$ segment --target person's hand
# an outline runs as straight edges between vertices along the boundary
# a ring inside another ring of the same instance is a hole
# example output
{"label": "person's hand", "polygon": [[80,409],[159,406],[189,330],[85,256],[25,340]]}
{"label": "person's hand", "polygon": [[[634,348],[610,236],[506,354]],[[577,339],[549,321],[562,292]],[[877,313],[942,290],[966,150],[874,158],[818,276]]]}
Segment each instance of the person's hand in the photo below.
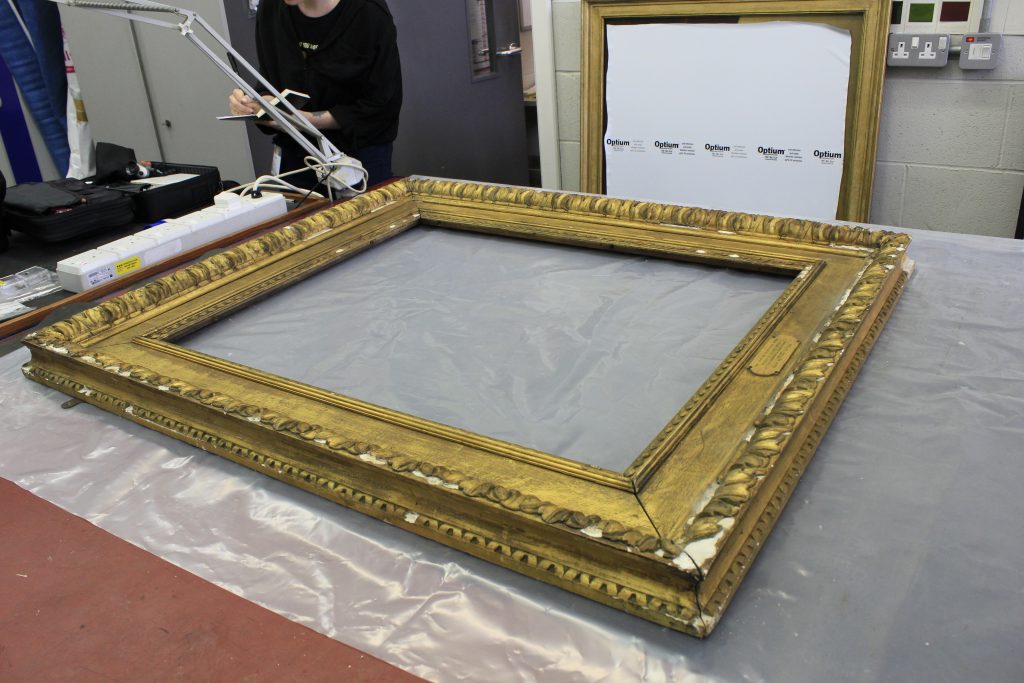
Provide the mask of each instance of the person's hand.
{"label": "person's hand", "polygon": [[261,107],[251,98],[240,89],[234,89],[228,99],[230,113],[235,116],[256,114]]}

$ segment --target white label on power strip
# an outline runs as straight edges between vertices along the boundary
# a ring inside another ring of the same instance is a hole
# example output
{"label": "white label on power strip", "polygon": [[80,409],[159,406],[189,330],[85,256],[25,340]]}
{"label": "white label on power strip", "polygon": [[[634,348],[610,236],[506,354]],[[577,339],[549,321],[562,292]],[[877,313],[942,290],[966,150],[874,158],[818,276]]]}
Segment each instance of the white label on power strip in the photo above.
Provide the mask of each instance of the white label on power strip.
{"label": "white label on power strip", "polygon": [[100,283],[115,277],[115,271],[113,266],[107,266],[92,272],[87,275],[87,279],[90,286],[94,286]]}

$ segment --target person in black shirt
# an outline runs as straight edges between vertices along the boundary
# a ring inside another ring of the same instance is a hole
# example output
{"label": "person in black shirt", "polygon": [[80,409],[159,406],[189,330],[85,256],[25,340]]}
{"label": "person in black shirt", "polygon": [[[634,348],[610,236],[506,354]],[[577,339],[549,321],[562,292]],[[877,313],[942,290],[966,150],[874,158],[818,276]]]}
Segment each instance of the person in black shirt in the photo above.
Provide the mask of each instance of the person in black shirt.
{"label": "person in black shirt", "polygon": [[[256,33],[260,72],[277,90],[291,89],[311,96],[301,113],[340,150],[362,162],[369,174],[368,184],[372,185],[392,177],[391,162],[392,143],[397,134],[402,97],[401,73],[395,25],[385,0],[262,0],[257,14]],[[282,153],[281,171],[303,168],[305,152],[287,135],[279,132],[274,138]],[[237,88],[228,98],[232,115],[254,114],[260,107]],[[290,182],[310,189],[317,182],[312,172],[287,177]]]}

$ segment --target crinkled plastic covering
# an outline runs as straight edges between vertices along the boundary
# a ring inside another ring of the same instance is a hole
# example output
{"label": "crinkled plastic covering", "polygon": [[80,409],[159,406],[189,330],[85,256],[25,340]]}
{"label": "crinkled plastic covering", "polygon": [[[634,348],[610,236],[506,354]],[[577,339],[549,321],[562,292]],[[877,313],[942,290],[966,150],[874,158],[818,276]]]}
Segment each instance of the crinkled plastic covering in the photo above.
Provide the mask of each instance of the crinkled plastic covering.
{"label": "crinkled plastic covering", "polygon": [[[916,232],[912,252],[919,268],[781,518],[713,636],[697,641],[388,526],[87,405],[61,410],[65,396],[20,377],[25,349],[0,358],[0,404],[4,420],[0,475],[141,547],[268,608],[428,679],[440,681],[780,681],[1023,680],[1024,661],[1018,653],[1024,610],[1020,581],[1024,553],[1024,302],[1024,246],[1011,240]],[[370,275],[341,287],[327,274],[292,292],[282,320],[269,308],[218,340],[218,325],[184,343],[227,355],[285,337],[296,363],[273,370],[306,381],[346,381],[350,368],[364,368],[358,391],[383,404],[403,398],[404,376],[432,372],[454,376],[459,399],[474,402],[451,420],[485,430],[514,418],[520,439],[547,432],[543,418],[566,403],[545,403],[554,388],[609,381],[641,386],[701,381],[702,377],[664,376],[679,358],[699,355],[694,346],[676,356],[640,336],[643,305],[664,335],[679,334],[664,319],[690,315],[675,307],[689,296],[700,310],[722,274],[695,268],[592,253],[596,262],[558,268],[560,247],[542,247],[536,266],[546,276],[602,274],[613,286],[603,294],[574,290],[562,279],[554,292],[501,289],[509,276],[496,261],[464,281],[460,262],[438,262],[427,230],[395,243],[388,259],[405,250],[413,258],[391,274],[417,285],[423,313],[441,326],[417,328],[413,341],[432,350],[437,368],[419,368],[396,341],[415,327],[414,307],[402,307],[394,291],[381,297]],[[494,342],[485,329],[462,326],[436,303],[439,294],[417,277],[432,269],[446,294],[502,291],[521,325],[500,331],[509,338],[489,369],[464,349]],[[322,299],[333,291],[347,308],[361,297],[397,316],[338,344],[338,356],[298,344],[295,319],[337,333],[346,326],[365,327],[367,318],[322,319]],[[755,317],[780,286],[775,278],[732,274]],[[559,414],[560,441],[537,443],[542,449],[586,451],[587,422]],[[599,421],[630,407],[597,405],[619,390],[616,385],[564,399]],[[643,364],[618,379],[602,360],[588,357],[591,345],[609,343],[599,350],[617,358],[641,343]],[[701,311],[696,334],[743,335],[721,324],[734,311]],[[365,356],[375,344],[400,360],[393,382],[373,384],[387,355]],[[629,435],[628,446],[637,453],[650,436],[647,426]],[[471,264],[485,248],[449,246]],[[571,308],[574,300],[602,309],[595,319]],[[481,385],[513,387],[508,397],[482,392]],[[663,269],[688,273],[666,286]],[[543,371],[519,377],[520,365],[536,365]],[[417,398],[405,410],[437,405]],[[657,272],[657,283],[642,281],[644,272]],[[475,411],[495,413],[472,423]]]}

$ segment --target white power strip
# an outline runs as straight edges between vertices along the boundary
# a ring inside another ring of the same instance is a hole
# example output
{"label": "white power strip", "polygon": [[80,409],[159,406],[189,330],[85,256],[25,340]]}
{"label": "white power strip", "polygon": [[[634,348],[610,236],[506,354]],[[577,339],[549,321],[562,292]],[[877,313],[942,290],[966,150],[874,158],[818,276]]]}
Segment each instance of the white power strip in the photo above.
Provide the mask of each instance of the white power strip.
{"label": "white power strip", "polygon": [[243,197],[231,192],[225,192],[216,196],[214,205],[183,216],[158,223],[142,231],[58,262],[57,273],[62,287],[69,291],[80,292],[121,277],[133,271],[165,260],[177,254],[214,241],[286,213],[287,205],[283,195],[266,192],[259,198],[248,196]]}

